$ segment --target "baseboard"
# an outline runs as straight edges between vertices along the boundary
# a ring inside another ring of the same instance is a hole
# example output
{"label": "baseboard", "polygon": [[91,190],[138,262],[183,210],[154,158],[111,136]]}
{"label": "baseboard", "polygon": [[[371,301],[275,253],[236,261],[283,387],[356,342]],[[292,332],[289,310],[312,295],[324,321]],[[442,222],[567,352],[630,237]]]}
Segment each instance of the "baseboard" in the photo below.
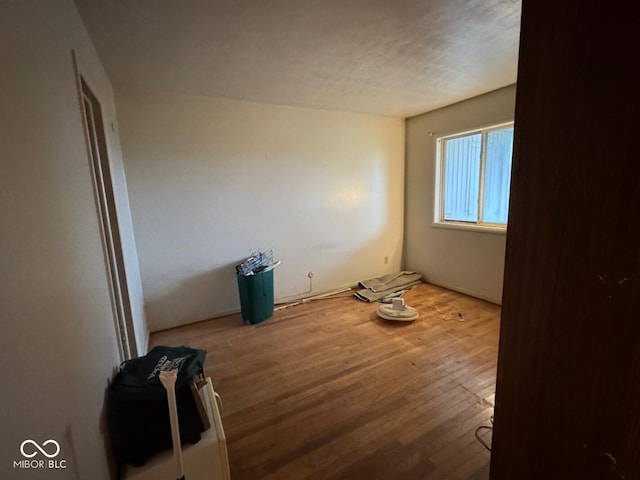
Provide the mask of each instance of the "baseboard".
{"label": "baseboard", "polygon": [[[275,310],[277,310],[279,305],[280,307],[295,303],[303,303],[313,299],[328,296],[349,289],[355,288],[359,285],[356,283],[350,283],[336,288],[314,292],[308,292],[291,296],[279,297],[274,300]],[[159,329],[147,332],[146,347],[148,349],[150,334],[169,330],[199,323],[241,313],[241,309],[240,306],[217,312],[213,314],[205,319]]]}
{"label": "baseboard", "polygon": [[[201,321],[205,321],[219,318],[231,315],[237,314],[241,312],[241,308],[239,307],[235,307],[233,308],[221,311],[215,313],[210,317]],[[199,323],[199,321],[195,322],[193,323]]]}
{"label": "baseboard", "polygon": [[497,300],[470,290],[457,286],[453,286],[444,282],[435,281],[431,279],[427,279],[423,277],[423,281],[427,282],[427,283],[441,287],[460,293],[479,299],[498,305],[501,305],[501,299]]}
{"label": "baseboard", "polygon": [[305,293],[282,297],[275,299],[275,304],[278,305],[297,302],[300,302],[312,299],[316,297],[321,297],[328,296],[333,294],[342,292],[348,289],[352,289],[357,287],[359,285],[356,283],[348,283],[331,289],[323,290],[315,292],[305,292]]}

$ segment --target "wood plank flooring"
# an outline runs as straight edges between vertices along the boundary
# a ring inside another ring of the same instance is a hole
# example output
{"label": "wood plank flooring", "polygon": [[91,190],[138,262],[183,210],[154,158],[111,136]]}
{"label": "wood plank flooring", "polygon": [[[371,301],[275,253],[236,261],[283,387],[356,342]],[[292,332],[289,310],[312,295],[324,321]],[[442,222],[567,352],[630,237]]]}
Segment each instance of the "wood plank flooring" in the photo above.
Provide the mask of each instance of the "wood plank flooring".
{"label": "wood plank flooring", "polygon": [[[227,439],[232,480],[285,479],[370,479],[487,480],[490,454],[475,438],[476,427],[488,424],[493,413],[500,307],[428,284],[421,284],[405,295],[406,303],[417,308],[422,316],[414,322],[387,322],[374,315],[378,304],[363,303],[346,296],[315,301],[277,311],[272,318],[256,326],[243,325],[239,314],[152,334],[151,345],[187,345],[208,350],[206,369],[224,403],[223,423]],[[490,443],[490,432],[482,437]]]}

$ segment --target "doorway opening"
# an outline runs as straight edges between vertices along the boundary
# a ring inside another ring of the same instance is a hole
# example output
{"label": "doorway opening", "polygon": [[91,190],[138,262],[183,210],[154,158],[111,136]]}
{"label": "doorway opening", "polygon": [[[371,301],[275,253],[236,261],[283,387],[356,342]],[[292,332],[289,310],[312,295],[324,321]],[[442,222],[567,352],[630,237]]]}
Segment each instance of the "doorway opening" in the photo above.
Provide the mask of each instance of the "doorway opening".
{"label": "doorway opening", "polygon": [[121,358],[125,360],[138,356],[138,351],[135,339],[132,314],[119,226],[102,112],[100,102],[78,70],[76,59],[74,54],[73,59],[80,97],[89,157],[93,176],[97,210],[99,216],[102,236],[115,325]]}

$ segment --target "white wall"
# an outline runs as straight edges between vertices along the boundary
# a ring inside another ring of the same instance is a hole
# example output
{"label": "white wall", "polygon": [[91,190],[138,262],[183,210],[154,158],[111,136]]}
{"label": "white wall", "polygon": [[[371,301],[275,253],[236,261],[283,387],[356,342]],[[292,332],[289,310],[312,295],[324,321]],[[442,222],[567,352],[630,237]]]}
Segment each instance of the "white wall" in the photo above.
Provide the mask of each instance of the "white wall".
{"label": "white wall", "polygon": [[[429,282],[501,304],[506,235],[502,234],[438,228],[432,226],[434,216],[435,144],[436,136],[448,134],[485,126],[513,119],[515,108],[515,86],[511,86],[406,120],[406,195],[404,261],[405,267],[421,272]],[[431,137],[428,132],[435,132]]]}
{"label": "white wall", "polygon": [[[109,477],[101,422],[105,388],[115,366],[120,363],[94,191],[70,49],[77,52],[80,69],[103,105],[122,230],[134,311],[143,341],[145,336],[139,276],[136,289],[136,256],[129,213],[111,87],[71,0],[19,0],[2,2],[0,22],[0,57],[2,68],[0,79],[0,215],[0,362],[2,366],[0,404],[0,479],[105,479]],[[19,446],[24,439],[59,441],[62,449],[58,459],[66,459],[69,468],[63,471],[13,470],[13,460],[20,460]]]}
{"label": "white wall", "polygon": [[403,232],[404,120],[272,105],[116,88],[116,98],[148,319],[151,331],[196,321],[240,309],[234,267],[250,254],[252,249],[273,248],[274,256],[283,262],[275,271],[275,294],[277,299],[309,292],[308,272],[313,270],[313,294],[400,269]]}

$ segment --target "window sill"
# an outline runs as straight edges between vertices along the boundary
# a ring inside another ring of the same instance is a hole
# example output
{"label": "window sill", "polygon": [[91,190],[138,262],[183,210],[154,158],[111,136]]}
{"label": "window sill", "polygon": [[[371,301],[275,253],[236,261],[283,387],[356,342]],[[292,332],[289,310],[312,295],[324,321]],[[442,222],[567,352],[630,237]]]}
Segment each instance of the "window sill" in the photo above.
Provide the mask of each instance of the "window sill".
{"label": "window sill", "polygon": [[437,228],[459,230],[487,233],[506,235],[507,230],[506,226],[496,226],[485,224],[480,225],[461,222],[453,222],[448,221],[444,222],[432,222],[432,227]]}

